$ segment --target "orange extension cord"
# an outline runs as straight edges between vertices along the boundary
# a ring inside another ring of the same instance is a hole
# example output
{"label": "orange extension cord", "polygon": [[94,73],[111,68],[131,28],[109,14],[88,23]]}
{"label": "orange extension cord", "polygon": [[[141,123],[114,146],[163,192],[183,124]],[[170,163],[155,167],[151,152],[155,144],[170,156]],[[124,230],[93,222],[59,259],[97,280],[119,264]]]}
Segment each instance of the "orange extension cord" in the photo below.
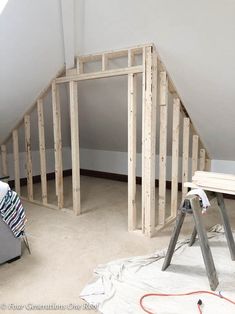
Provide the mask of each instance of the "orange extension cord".
{"label": "orange extension cord", "polygon": [[[143,310],[144,311],[149,314],[156,314],[156,312],[154,313],[146,309],[143,304],[143,300],[148,297],[158,296],[159,297],[179,297],[192,295],[199,294],[209,294],[223,299],[235,305],[235,301],[225,297],[219,292],[219,294],[210,291],[198,290],[200,291],[195,291],[187,293],[175,294],[171,294],[155,293],[151,293],[143,295],[140,300],[140,305]],[[199,313],[202,314],[201,306],[202,304],[202,300],[201,302],[200,298],[197,304]]]}

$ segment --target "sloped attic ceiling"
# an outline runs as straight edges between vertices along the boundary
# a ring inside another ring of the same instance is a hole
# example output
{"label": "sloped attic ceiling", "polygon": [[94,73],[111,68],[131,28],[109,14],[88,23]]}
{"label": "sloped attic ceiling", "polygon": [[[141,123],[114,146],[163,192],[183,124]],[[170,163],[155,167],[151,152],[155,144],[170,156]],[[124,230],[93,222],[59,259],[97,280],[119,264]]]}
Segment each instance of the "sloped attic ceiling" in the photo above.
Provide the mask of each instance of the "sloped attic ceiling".
{"label": "sloped attic ceiling", "polygon": [[15,0],[9,0],[4,10],[0,16],[0,142],[7,136],[9,132],[16,124],[33,102],[39,93],[63,66],[64,62],[61,19],[60,4],[59,0],[43,0],[37,1],[25,0],[21,1]]}

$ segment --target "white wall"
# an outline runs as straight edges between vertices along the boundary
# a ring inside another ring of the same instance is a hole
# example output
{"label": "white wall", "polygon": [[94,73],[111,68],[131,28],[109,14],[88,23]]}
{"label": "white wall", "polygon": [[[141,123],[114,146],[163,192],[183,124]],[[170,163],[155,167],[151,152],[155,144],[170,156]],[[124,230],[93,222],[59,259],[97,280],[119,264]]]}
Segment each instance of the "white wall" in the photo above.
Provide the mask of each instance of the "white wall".
{"label": "white wall", "polygon": [[[121,152],[105,151],[97,150],[81,149],[80,154],[81,152],[81,168],[86,169],[99,171],[112,173],[123,174],[128,175],[128,157],[126,152]],[[167,172],[166,176],[167,180],[171,181],[171,164],[172,160],[171,156],[167,156]],[[137,155],[137,164],[136,175],[140,177],[142,176],[141,171],[141,155],[139,152]],[[156,167],[155,176],[157,180],[159,177],[159,168],[158,170],[159,159],[156,154]],[[179,160],[179,179],[181,182],[182,164],[182,157]],[[191,174],[191,169],[189,169],[189,170]]]}
{"label": "white wall", "polygon": [[[46,151],[46,155],[47,173],[51,173],[55,172],[55,167],[54,150],[52,149],[47,149]],[[70,147],[64,147],[62,151],[63,167],[64,170],[71,169],[71,151]],[[40,175],[40,156],[38,151],[32,151],[33,176]],[[25,153],[21,152],[19,155],[20,177],[21,178],[26,178],[26,171],[25,162],[26,158]],[[9,180],[13,180],[14,178],[14,170],[13,155],[11,152],[8,156],[8,166],[9,176],[10,176]],[[0,176],[2,176],[2,173],[0,168]],[[0,158],[0,163],[1,161],[1,156]]]}
{"label": "white wall", "polygon": [[[121,48],[143,43],[154,42],[179,92],[194,123],[207,147],[213,159],[235,160],[235,95],[234,91],[235,71],[235,64],[234,60],[235,52],[235,25],[234,20],[235,2],[230,0],[197,0],[150,0],[146,1],[126,0],[83,0],[83,6],[76,5],[76,15],[83,13],[83,42],[77,37],[77,53],[90,53]],[[108,89],[100,89],[101,94],[109,93]],[[81,25],[77,23],[77,32],[81,31]]]}
{"label": "white wall", "polygon": [[211,169],[211,171],[223,173],[230,174],[234,174],[235,176],[235,161],[229,160],[212,160]]}
{"label": "white wall", "polygon": [[3,12],[0,17],[0,142],[4,139],[30,106],[36,98],[40,91],[44,89],[49,82],[63,66],[64,62],[63,41],[61,21],[60,0],[42,0],[38,1],[26,0],[9,0]]}

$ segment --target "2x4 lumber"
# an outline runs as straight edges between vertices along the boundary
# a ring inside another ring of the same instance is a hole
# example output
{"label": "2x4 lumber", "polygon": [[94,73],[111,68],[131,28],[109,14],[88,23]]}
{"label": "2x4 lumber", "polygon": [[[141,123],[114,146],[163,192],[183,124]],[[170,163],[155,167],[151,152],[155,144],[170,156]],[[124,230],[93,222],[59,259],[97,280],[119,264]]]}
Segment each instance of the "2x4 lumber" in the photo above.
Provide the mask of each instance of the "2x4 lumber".
{"label": "2x4 lumber", "polygon": [[184,198],[186,195],[188,190],[187,187],[184,186],[184,183],[188,181],[189,173],[189,144],[190,126],[190,119],[188,118],[184,118],[183,131],[183,145],[182,164],[182,187],[183,185],[182,192],[182,197]]}
{"label": "2x4 lumber", "polygon": [[226,180],[230,180],[234,181],[235,179],[235,175],[229,174],[220,173],[205,171],[197,171],[194,176],[193,179],[196,178],[213,178]]}
{"label": "2x4 lumber", "polygon": [[31,146],[31,131],[30,118],[30,114],[29,116],[28,114],[24,116],[24,120],[25,138],[25,142],[26,160],[26,168],[27,186],[28,198],[29,200],[33,200],[33,182],[32,165]]}
{"label": "2x4 lumber", "polygon": [[207,158],[205,162],[205,169],[206,171],[210,171],[211,169],[211,159]]}
{"label": "2x4 lumber", "polygon": [[102,71],[107,71],[108,69],[108,58],[107,54],[103,54],[102,57]]}
{"label": "2x4 lumber", "polygon": [[160,124],[159,147],[159,219],[158,224],[164,224],[166,217],[165,213],[166,207],[166,173],[167,151],[167,124],[168,102],[168,81],[167,74],[164,70],[164,72],[160,72]]}
{"label": "2x4 lumber", "polygon": [[141,202],[142,222],[142,232],[145,233],[145,192],[145,177],[144,173],[145,165],[145,159],[144,155],[145,149],[145,126],[144,128],[146,121],[145,123],[146,112],[145,114],[146,108],[145,104],[146,100],[146,49],[142,48],[143,51],[142,54],[143,74],[142,72],[142,161],[141,159],[142,165],[142,184],[141,188],[142,198]]}
{"label": "2x4 lumber", "polygon": [[19,196],[20,194],[20,175],[19,158],[19,145],[18,130],[13,130],[12,134],[13,144],[13,151],[14,169],[15,186],[15,190]]}
{"label": "2x4 lumber", "polygon": [[192,150],[192,175],[193,177],[198,168],[198,156],[199,140],[199,136],[197,135],[193,135]]}
{"label": "2x4 lumber", "polygon": [[78,81],[96,79],[110,77],[117,76],[121,76],[130,74],[141,73],[143,72],[143,66],[141,65],[137,66],[129,67],[126,68],[114,69],[111,70],[103,71],[88,73],[79,74],[65,77],[61,77],[56,79],[56,83],[60,84],[72,81]]}
{"label": "2x4 lumber", "polygon": [[134,66],[135,59],[135,55],[132,49],[129,49],[128,52],[128,67],[130,67]]}
{"label": "2x4 lumber", "polygon": [[78,57],[77,60],[77,74],[83,74],[84,72],[84,64],[80,57]]}
{"label": "2x4 lumber", "polygon": [[156,114],[157,92],[157,58],[153,50],[152,46],[148,47],[145,47],[145,88],[144,92],[145,94],[144,98],[145,100],[144,104],[143,131],[144,139],[143,137],[144,146],[143,155],[144,161],[143,163],[144,167],[142,170],[142,178],[144,178],[144,195],[141,196],[144,198],[145,224],[145,234],[150,237],[154,234],[155,230],[155,177],[156,141]]}
{"label": "2x4 lumber", "polygon": [[143,49],[144,49],[147,47],[151,47],[155,46],[151,43],[148,44],[140,45],[130,47],[123,49],[116,50],[106,51],[101,52],[87,55],[80,55],[79,57],[83,62],[96,61],[101,60],[103,54],[108,54],[109,56],[109,58],[116,58],[124,56],[127,56],[128,50],[131,49],[132,49],[135,54],[141,54]]}
{"label": "2x4 lumber", "polygon": [[178,203],[178,185],[179,163],[179,139],[180,117],[180,102],[179,98],[175,98],[173,104],[173,117],[172,138],[172,167],[171,198],[171,217],[175,217],[177,213]]}
{"label": "2x4 lumber", "polygon": [[133,74],[129,74],[128,77],[128,230],[131,231],[135,230],[137,225],[136,216],[137,218],[136,207],[136,158],[137,128],[136,124],[137,96],[137,77]]}
{"label": "2x4 lumber", "polygon": [[2,144],[4,145],[1,145],[1,154],[2,170],[2,176],[8,176],[8,171],[7,156],[7,150],[6,145]]}
{"label": "2x4 lumber", "polygon": [[[41,91],[38,95],[35,100],[31,105],[29,108],[22,116],[23,117],[26,115],[30,115],[33,110],[34,110],[38,99],[42,98],[47,95],[48,92],[50,91],[52,82],[53,82],[54,78],[53,78],[45,88],[41,90]],[[14,129],[18,129],[24,122],[24,118],[21,118],[18,122],[12,130],[11,128],[10,134],[6,137],[2,143],[5,144],[11,139],[12,133]],[[57,72],[55,77],[58,77],[65,74],[65,67],[63,67]]]}
{"label": "2x4 lumber", "polygon": [[41,182],[42,204],[47,204],[47,181],[46,172],[47,174],[46,167],[46,157],[45,138],[44,118],[43,102],[42,98],[37,101],[38,126],[39,136],[39,144],[40,162]]}
{"label": "2x4 lumber", "polygon": [[199,166],[199,170],[201,170],[201,171],[205,170],[205,164],[206,152],[204,148],[201,148],[200,151],[200,157]]}
{"label": "2x4 lumber", "polygon": [[[165,66],[161,59],[160,55],[157,52],[159,63],[159,67],[160,71],[165,71],[167,72],[169,89],[170,93],[171,93],[175,96],[173,97],[178,97],[181,101],[181,108],[185,116],[185,117],[189,117],[189,115],[183,102],[181,97],[176,88],[172,79],[170,75],[167,71]],[[193,133],[198,134],[200,134],[199,133],[193,123],[191,121],[191,126]],[[201,139],[199,139],[199,143],[205,150],[206,148],[206,147]],[[209,157],[208,151],[207,153],[208,157]]]}
{"label": "2x4 lumber", "polygon": [[56,81],[53,81],[52,86],[52,98],[53,120],[54,142],[55,164],[55,174],[56,188],[56,192],[58,200],[58,207],[59,209],[63,208],[64,199],[63,194],[63,177],[62,156],[62,147],[61,126],[61,115],[60,104],[59,89],[55,82]]}
{"label": "2x4 lumber", "polygon": [[78,215],[81,213],[80,194],[80,169],[79,146],[79,130],[78,107],[78,97],[77,82],[72,81],[69,83],[70,99],[70,113],[71,135],[71,143],[72,165],[72,180],[73,202],[73,209],[75,214]]}

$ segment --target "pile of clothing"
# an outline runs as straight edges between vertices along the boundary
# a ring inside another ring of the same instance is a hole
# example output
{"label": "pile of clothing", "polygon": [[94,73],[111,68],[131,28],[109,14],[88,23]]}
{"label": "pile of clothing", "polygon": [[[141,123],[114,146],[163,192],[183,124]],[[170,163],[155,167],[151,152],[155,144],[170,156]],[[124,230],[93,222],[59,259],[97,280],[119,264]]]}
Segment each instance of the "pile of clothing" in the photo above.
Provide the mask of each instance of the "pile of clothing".
{"label": "pile of clothing", "polygon": [[25,235],[24,234],[24,233],[26,221],[25,211],[19,197],[15,191],[11,190],[8,184],[4,182],[0,181],[0,216],[2,219],[8,226],[13,233],[16,238],[18,238]]}

